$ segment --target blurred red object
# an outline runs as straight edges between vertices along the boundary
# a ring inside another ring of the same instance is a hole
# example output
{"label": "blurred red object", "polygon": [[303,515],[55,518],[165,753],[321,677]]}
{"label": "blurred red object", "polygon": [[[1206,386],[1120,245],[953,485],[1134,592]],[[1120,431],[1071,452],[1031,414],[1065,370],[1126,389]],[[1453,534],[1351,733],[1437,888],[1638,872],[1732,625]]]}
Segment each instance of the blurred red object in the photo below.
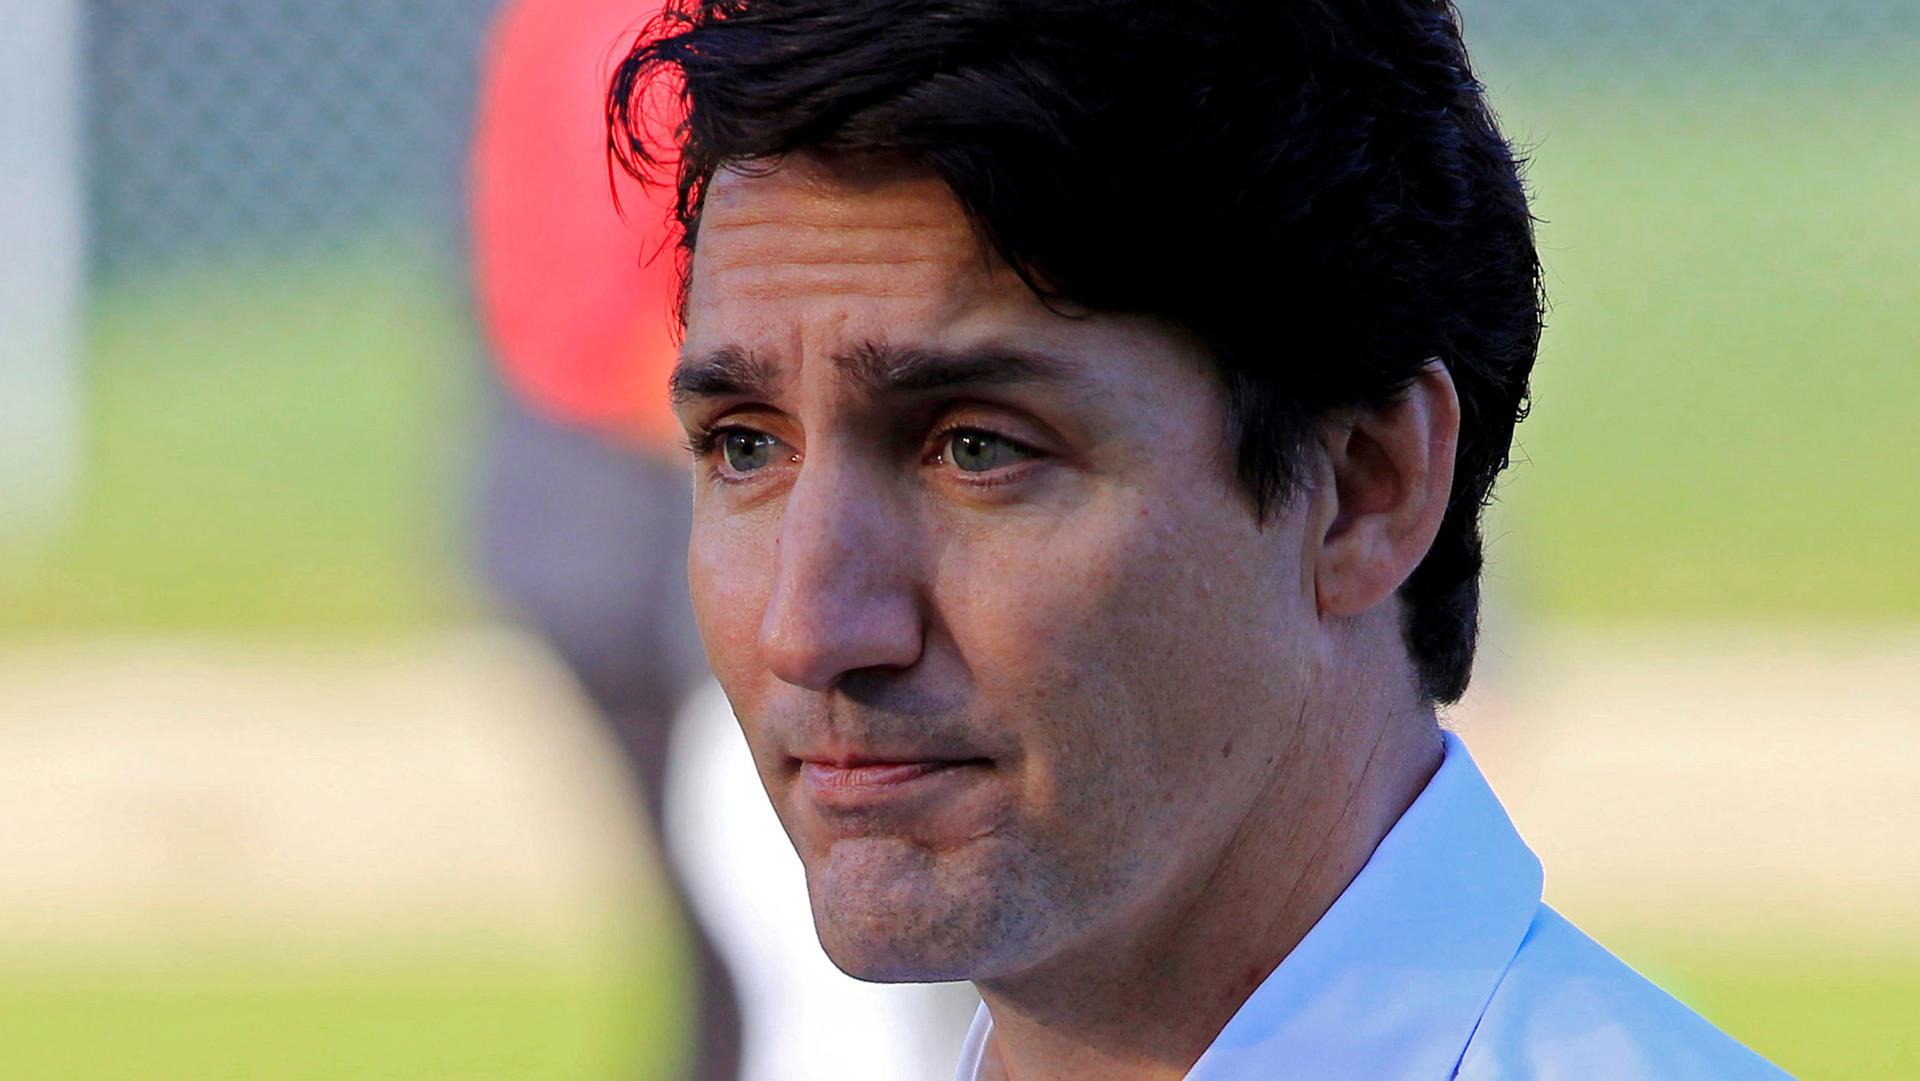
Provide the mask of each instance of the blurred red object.
{"label": "blurred red object", "polygon": [[613,67],[637,32],[661,9],[658,0],[546,0],[509,4],[494,25],[479,104],[472,170],[472,232],[478,294],[484,322],[507,385],[538,413],[556,421],[600,428],[646,445],[677,443],[681,431],[665,404],[665,382],[676,355],[672,321],[676,282],[665,197],[616,171],[611,188],[606,152],[605,94]]}

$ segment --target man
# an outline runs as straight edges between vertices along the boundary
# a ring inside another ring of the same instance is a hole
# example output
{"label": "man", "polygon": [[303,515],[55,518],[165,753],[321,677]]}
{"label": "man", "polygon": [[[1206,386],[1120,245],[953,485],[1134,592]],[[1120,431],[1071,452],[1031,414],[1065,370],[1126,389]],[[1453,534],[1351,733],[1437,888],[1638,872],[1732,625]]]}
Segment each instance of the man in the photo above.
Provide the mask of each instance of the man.
{"label": "man", "polygon": [[615,153],[637,173],[660,169],[647,141],[666,100],[686,109],[675,165],[686,268],[683,350],[670,389],[696,459],[691,592],[709,659],[744,728],[763,782],[805,865],[819,938],[844,970],[877,981],[971,980],[983,995],[960,1078],[1757,1078],[1780,1074],[1643,980],[1540,902],[1541,872],[1457,738],[1438,729],[1434,709],[1465,691],[1477,625],[1480,509],[1505,461],[1540,334],[1539,270],[1519,171],[1471,73],[1449,4],[1410,0],[1166,3],[1149,0],[717,0],[670,7],[617,70],[610,101]]}
{"label": "man", "polygon": [[[740,806],[732,778],[754,784],[732,717],[709,682],[687,595],[685,556],[691,502],[680,429],[659,390],[675,359],[672,259],[647,259],[668,244],[666,214],[631,182],[620,186],[630,221],[623,222],[609,194],[603,106],[607,73],[647,11],[628,0],[512,0],[500,9],[485,58],[472,168],[472,236],[479,307],[504,390],[489,446],[481,519],[484,565],[497,594],[554,649],[614,735],[663,863],[664,885],[687,917],[688,1048],[680,1076],[691,1081],[850,1081],[924,1075],[927,1061],[951,1062],[962,1029],[951,1007],[970,1012],[976,1002],[961,988],[883,987],[853,981],[833,968],[810,937],[786,933],[811,917],[786,838],[766,805]],[[796,1069],[796,1052],[814,1061]]]}

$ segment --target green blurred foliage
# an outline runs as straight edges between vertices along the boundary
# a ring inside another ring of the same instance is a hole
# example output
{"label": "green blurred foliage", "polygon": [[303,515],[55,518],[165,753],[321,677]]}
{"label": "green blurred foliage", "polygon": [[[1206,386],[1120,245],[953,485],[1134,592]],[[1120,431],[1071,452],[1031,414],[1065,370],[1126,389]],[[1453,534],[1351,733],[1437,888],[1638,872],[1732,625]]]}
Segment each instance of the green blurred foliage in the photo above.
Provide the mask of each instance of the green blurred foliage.
{"label": "green blurred foliage", "polygon": [[[401,950],[381,962],[206,961],[157,969],[0,965],[0,1034],[8,1077],[100,1081],[317,1081],[347,1078],[393,1081],[589,1081],[673,1078],[686,1046],[678,951],[662,947],[636,954],[610,948],[605,965],[505,959],[485,963]],[[1905,1081],[1920,1074],[1920,1044],[1910,1020],[1920,1014],[1920,967],[1911,944],[1890,944],[1885,953],[1863,954],[1856,944],[1760,939],[1723,940],[1708,934],[1677,938],[1609,935],[1609,946],[1708,1018],[1797,1077]]]}
{"label": "green blurred foliage", "polygon": [[0,558],[0,632],[363,627],[409,625],[467,614],[460,530],[477,363],[456,279],[398,242],[370,242],[346,255],[181,273],[108,287],[92,302],[84,409],[84,476],[72,518],[43,553]]}
{"label": "green blurred foliage", "polygon": [[1702,1015],[1796,1077],[1883,1081],[1920,1077],[1920,1031],[1911,1021],[1920,1014],[1920,942],[1896,937],[1865,944],[1857,940],[1823,941],[1818,929],[1760,937],[1727,937],[1703,926],[1681,934],[1607,933],[1602,938],[1609,948]]}
{"label": "green blurred foliage", "polygon": [[0,965],[0,1047],[5,1047],[5,1076],[34,1081],[338,1081],[349,1078],[370,1081],[603,1081],[675,1077],[684,1051],[678,1034],[684,1031],[679,952],[658,943],[638,953],[610,948],[601,962],[571,962],[513,954],[453,958],[438,950],[399,951],[384,959],[302,960],[220,957],[166,965]]}
{"label": "green blurred foliage", "polygon": [[[1920,397],[1920,243],[1920,139],[1906,120],[1908,97],[1870,79],[1824,74],[1820,81],[1716,94],[1643,80],[1637,90],[1526,92],[1505,122],[1529,146],[1553,307],[1528,419],[1492,526],[1494,574],[1525,607],[1546,616],[1906,619],[1920,613],[1920,562],[1908,557],[1920,522],[1920,438],[1910,416]],[[181,274],[112,286],[95,300],[86,391],[88,470],[77,515],[46,559],[0,559],[0,629],[357,627],[417,624],[471,616],[460,558],[479,371],[458,278],[397,243],[369,242],[352,255]]]}
{"label": "green blurred foliage", "polygon": [[1751,617],[1884,620],[1920,616],[1920,563],[1909,556],[1920,529],[1920,433],[1912,417],[1920,396],[1920,242],[1920,137],[1910,123],[1910,95],[1834,79],[1813,86],[1782,84],[1724,94],[1557,95],[1532,100],[1506,117],[1516,136],[1534,143],[1533,186],[1553,307],[1535,382],[1535,412],[1524,425],[1491,534],[1495,560],[1510,559],[1517,600],[1543,615],[1580,618]]}

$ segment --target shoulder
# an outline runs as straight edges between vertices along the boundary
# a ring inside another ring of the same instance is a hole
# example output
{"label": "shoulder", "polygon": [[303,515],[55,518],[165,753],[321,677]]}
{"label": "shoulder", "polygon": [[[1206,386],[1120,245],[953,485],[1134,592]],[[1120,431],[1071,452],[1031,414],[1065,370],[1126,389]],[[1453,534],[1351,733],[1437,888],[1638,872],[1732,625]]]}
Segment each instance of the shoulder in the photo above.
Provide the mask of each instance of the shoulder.
{"label": "shoulder", "polygon": [[1456,1076],[1463,1081],[1606,1079],[1610,1081],[1759,1081],[1787,1076],[1631,969],[1549,907],[1542,904],[1510,966],[1496,988],[1465,1051]]}

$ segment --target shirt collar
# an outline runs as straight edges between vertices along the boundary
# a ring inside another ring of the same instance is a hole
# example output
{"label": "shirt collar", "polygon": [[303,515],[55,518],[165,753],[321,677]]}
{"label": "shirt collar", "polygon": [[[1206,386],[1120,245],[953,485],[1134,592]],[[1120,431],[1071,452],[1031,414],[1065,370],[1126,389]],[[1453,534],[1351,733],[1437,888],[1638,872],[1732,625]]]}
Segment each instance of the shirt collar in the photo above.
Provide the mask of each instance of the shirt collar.
{"label": "shirt collar", "polygon": [[1458,737],[1446,732],[1444,762],[1336,902],[1238,1011],[1188,1075],[1189,1081],[1232,1081],[1270,1077],[1277,1066],[1300,1076],[1450,1078],[1493,991],[1520,946],[1541,902],[1542,871]]}
{"label": "shirt collar", "polygon": [[[1499,980],[1517,952],[1541,900],[1542,871],[1459,738],[1448,732],[1443,763],[1331,908],[1243,1004],[1187,1076],[1189,1081],[1264,1081],[1283,1068],[1289,1076],[1450,1078]],[[969,1034],[959,1081],[971,1081],[992,1023],[983,1005]]]}

